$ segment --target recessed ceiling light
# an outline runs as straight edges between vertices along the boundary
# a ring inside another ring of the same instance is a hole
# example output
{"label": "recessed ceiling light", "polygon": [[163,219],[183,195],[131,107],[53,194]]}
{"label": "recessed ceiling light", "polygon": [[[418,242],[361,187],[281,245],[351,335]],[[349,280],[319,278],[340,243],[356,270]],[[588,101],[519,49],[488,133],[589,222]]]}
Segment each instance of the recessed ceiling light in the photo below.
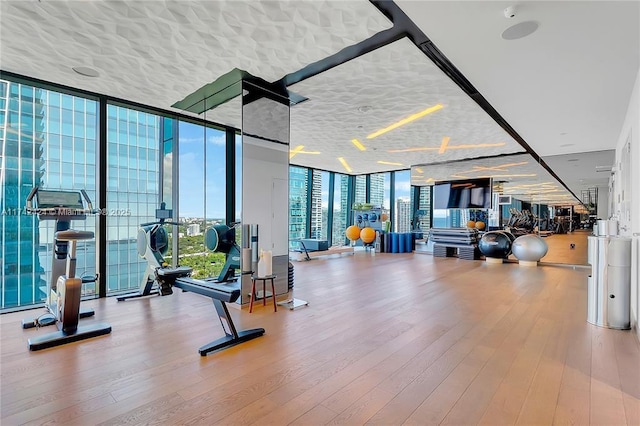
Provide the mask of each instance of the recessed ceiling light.
{"label": "recessed ceiling light", "polygon": [[87,67],[81,67],[74,67],[72,68],[75,73],[88,77],[99,77],[99,73],[95,69]]}
{"label": "recessed ceiling light", "polygon": [[569,134],[566,132],[561,132],[560,135],[563,136]]}
{"label": "recessed ceiling light", "polygon": [[357,109],[358,112],[362,113],[366,113],[372,110],[374,108],[371,106],[365,105],[363,106],[359,106]]}
{"label": "recessed ceiling light", "polygon": [[349,165],[343,157],[338,157],[338,160],[343,166],[347,172],[351,173],[352,171],[351,167]]}
{"label": "recessed ceiling light", "polygon": [[443,105],[438,104],[419,112],[411,115],[401,120],[375,132],[367,136],[367,139],[371,139],[381,135],[403,125],[411,122],[443,108]]}
{"label": "recessed ceiling light", "polygon": [[362,151],[365,151],[366,149],[366,147],[357,139],[352,139],[352,141],[351,141],[354,145],[357,148]]}
{"label": "recessed ceiling light", "polygon": [[506,40],[514,40],[522,38],[527,36],[531,34],[537,30],[539,25],[536,21],[524,21],[507,28],[502,33],[501,37]]}
{"label": "recessed ceiling light", "polygon": [[572,143],[568,143],[566,144],[561,144],[560,147],[566,147],[573,146],[576,144]]}
{"label": "recessed ceiling light", "polygon": [[574,159],[569,159],[566,161],[571,162],[576,162],[580,160],[576,158],[572,158]]}

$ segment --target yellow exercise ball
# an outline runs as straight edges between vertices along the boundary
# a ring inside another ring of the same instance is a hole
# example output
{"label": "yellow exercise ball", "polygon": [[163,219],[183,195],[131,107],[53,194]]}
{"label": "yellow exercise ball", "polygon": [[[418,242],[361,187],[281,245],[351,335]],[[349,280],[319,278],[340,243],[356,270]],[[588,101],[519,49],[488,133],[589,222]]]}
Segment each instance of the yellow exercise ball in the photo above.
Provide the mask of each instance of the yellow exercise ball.
{"label": "yellow exercise ball", "polygon": [[469,220],[467,223],[467,228],[475,228],[476,226],[476,222],[472,220]]}
{"label": "yellow exercise ball", "polygon": [[475,224],[475,228],[479,230],[484,230],[486,225],[485,223],[481,221],[477,221]]}
{"label": "yellow exercise ball", "polygon": [[349,226],[346,230],[346,236],[349,240],[354,241],[358,240],[360,237],[360,233],[361,231],[359,227],[355,225],[351,225],[353,226]]}
{"label": "yellow exercise ball", "polygon": [[369,227],[366,227],[361,230],[360,235],[360,239],[364,242],[362,243],[368,244],[372,243],[375,239],[376,235],[376,233],[374,229]]}

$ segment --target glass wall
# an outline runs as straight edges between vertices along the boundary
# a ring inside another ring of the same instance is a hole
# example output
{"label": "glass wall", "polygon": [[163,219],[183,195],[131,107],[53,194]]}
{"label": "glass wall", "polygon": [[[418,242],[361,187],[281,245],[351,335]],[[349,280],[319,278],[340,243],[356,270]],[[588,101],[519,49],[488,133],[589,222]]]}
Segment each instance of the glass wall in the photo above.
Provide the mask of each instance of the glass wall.
{"label": "glass wall", "polygon": [[187,122],[181,121],[178,124],[178,176],[179,189],[178,194],[179,214],[180,218],[178,252],[179,250],[179,264],[193,268],[192,277],[203,278],[218,276],[225,262],[225,253],[214,253],[207,250],[204,239],[205,230],[214,225],[226,223],[226,134],[222,131]]}
{"label": "glass wall", "polygon": [[292,242],[298,239],[305,238],[307,234],[308,192],[309,187],[308,176],[309,176],[308,169],[302,167],[292,166],[289,169],[289,238],[291,247],[297,248],[297,245]]}
{"label": "glass wall", "polygon": [[107,221],[107,250],[106,254],[107,272],[107,292],[114,292],[132,289],[139,287],[147,262],[137,254],[137,233],[140,224],[154,221],[159,198],[159,165],[160,127],[161,120],[159,116],[115,105],[107,105],[107,211],[104,217]]}
{"label": "glass wall", "polygon": [[317,239],[327,240],[328,232],[328,211],[329,189],[329,172],[313,170],[312,181],[311,222],[311,227],[310,238]]}
{"label": "glass wall", "polygon": [[367,193],[366,188],[366,175],[355,176],[355,187],[354,198],[353,203],[366,203],[366,197]]}
{"label": "glass wall", "polygon": [[394,172],[394,196],[393,227],[394,231],[403,233],[412,231],[412,223],[414,216],[415,209],[412,205],[411,198],[410,171],[408,170]]}
{"label": "glass wall", "polygon": [[422,187],[413,187],[414,191],[418,191],[418,207],[417,205],[418,213],[416,216],[417,222],[417,229],[424,231],[430,229],[431,225],[431,186],[424,186]]}
{"label": "glass wall", "polygon": [[[35,215],[28,214],[24,209],[27,195],[35,185],[45,189],[79,191],[84,188],[92,200],[96,202],[96,178],[97,118],[98,106],[96,101],[38,88],[29,85],[0,80],[0,211],[0,280],[2,288],[0,294],[0,305],[1,309],[34,304],[43,301],[46,295],[40,289],[50,280],[55,220],[41,220]],[[96,274],[95,239],[78,243],[77,256],[77,275]],[[89,217],[84,221],[74,221],[71,225],[74,229],[96,231],[96,217]],[[85,293],[96,294],[95,283],[85,285]]]}
{"label": "glass wall", "polygon": [[348,202],[349,175],[337,174],[334,174],[334,187],[333,206],[332,243],[333,246],[342,246],[346,244],[346,227],[349,226],[350,219],[347,217],[349,209]]}

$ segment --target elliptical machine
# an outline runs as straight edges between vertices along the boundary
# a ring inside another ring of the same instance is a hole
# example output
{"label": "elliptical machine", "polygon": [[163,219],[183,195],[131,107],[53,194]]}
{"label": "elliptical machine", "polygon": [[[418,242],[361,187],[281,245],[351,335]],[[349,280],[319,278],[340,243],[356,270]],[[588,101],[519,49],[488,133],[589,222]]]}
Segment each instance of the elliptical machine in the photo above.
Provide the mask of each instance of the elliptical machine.
{"label": "elliptical machine", "polygon": [[[111,325],[104,323],[96,323],[79,327],[79,318],[95,315],[93,310],[80,311],[82,284],[97,281],[97,276],[82,278],[75,277],[76,267],[76,253],[77,241],[93,239],[95,233],[88,231],[77,231],[69,228],[71,220],[85,220],[87,214],[96,214],[98,210],[93,209],[92,203],[84,190],[77,192],[40,190],[36,185],[31,191],[26,201],[26,212],[37,213],[40,220],[56,220],[51,279],[47,286],[45,307],[48,312],[36,319],[23,320],[22,325],[24,329],[56,324],[59,330],[49,334],[29,339],[29,350],[36,351],[110,333]],[[33,204],[34,196],[36,200],[35,208]]]}

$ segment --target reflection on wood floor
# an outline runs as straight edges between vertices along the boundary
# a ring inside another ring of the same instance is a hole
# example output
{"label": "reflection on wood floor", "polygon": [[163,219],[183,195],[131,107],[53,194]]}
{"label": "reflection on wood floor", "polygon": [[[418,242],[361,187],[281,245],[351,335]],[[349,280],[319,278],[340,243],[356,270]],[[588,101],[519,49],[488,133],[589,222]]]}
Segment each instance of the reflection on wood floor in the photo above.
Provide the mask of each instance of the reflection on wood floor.
{"label": "reflection on wood floor", "polygon": [[546,263],[555,263],[577,265],[587,265],[587,237],[593,233],[589,230],[578,230],[571,233],[563,234],[553,234],[544,238],[548,245],[549,249],[547,255],[540,261]]}
{"label": "reflection on wood floor", "polygon": [[258,306],[251,315],[247,310],[230,310],[238,329],[265,327],[265,336],[206,357],[200,357],[197,348],[223,334],[209,298],[176,291],[173,295],[118,303],[113,297],[85,303],[96,309],[98,320],[112,323],[113,334],[35,353],[27,351],[27,338],[50,330],[22,330],[20,320],[34,312],[12,313],[0,316],[1,424],[39,424],[90,425],[140,424],[265,425],[381,424],[386,425],[417,424],[640,425],[640,349],[634,332],[599,328],[586,323],[586,271],[580,268],[530,267],[418,255],[359,252],[352,255],[295,263],[295,297],[309,301],[309,306],[295,311]]}

